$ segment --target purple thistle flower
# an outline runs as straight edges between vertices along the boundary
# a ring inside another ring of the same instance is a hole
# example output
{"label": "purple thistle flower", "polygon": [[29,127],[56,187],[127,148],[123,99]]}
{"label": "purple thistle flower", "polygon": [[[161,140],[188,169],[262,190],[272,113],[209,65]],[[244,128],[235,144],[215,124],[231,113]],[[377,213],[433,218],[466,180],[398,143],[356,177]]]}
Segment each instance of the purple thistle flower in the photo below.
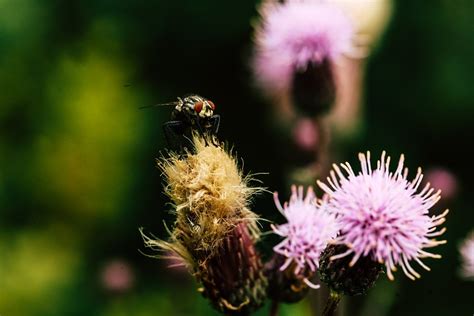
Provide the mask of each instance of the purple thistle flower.
{"label": "purple thistle flower", "polygon": [[461,244],[459,249],[461,254],[462,264],[462,268],[461,272],[462,276],[468,279],[474,279],[474,231],[472,231],[468,237]]}
{"label": "purple thistle flower", "polygon": [[[291,186],[292,193],[289,202],[285,202],[283,208],[280,203],[277,192],[273,193],[276,206],[281,213],[286,217],[288,223],[276,226],[272,225],[273,231],[277,234],[286,238],[273,248],[275,252],[285,257],[286,260],[279,270],[286,270],[293,262],[296,266],[294,272],[297,276],[308,268],[314,272],[319,266],[319,259],[321,254],[331,240],[335,238],[339,229],[334,215],[331,214],[326,211],[326,201],[317,200],[312,187],[307,188],[306,198],[304,196],[303,187]],[[304,281],[307,285],[313,288],[319,288],[319,285],[314,285],[305,278]]]}
{"label": "purple thistle flower", "polygon": [[352,47],[353,28],[351,22],[341,10],[333,5],[319,1],[290,1],[286,3],[279,3],[268,1],[263,4],[260,10],[262,21],[256,31],[256,53],[254,57],[254,67],[256,78],[262,88],[271,94],[275,92],[287,89],[291,83],[293,75],[296,70],[304,71],[311,63],[320,64],[326,59],[332,61],[345,52],[349,52]]}
{"label": "purple thistle flower", "polygon": [[420,167],[413,181],[407,180],[408,171],[403,165],[405,156],[401,155],[397,168],[394,173],[389,170],[390,158],[383,152],[376,169],[372,170],[369,151],[366,156],[359,153],[362,171],[356,174],[348,163],[339,165],[347,172],[346,176],[337,165],[333,165],[334,169],[327,179],[330,186],[318,181],[318,185],[329,195],[328,209],[336,214],[341,226],[341,230],[336,242],[347,245],[349,250],[330,259],[334,260],[354,253],[350,266],[354,265],[361,256],[369,256],[374,260],[385,265],[389,279],[393,280],[393,272],[398,264],[410,279],[421,277],[412,267],[408,261],[414,260],[424,268],[430,270],[420,259],[428,257],[440,258],[440,256],[426,251],[423,249],[443,244],[447,241],[439,241],[432,238],[444,234],[445,228],[437,231],[437,226],[442,224],[448,211],[436,216],[429,216],[429,210],[440,198],[440,191],[433,193],[434,189],[430,188],[429,182],[421,191],[418,190],[423,176]]}

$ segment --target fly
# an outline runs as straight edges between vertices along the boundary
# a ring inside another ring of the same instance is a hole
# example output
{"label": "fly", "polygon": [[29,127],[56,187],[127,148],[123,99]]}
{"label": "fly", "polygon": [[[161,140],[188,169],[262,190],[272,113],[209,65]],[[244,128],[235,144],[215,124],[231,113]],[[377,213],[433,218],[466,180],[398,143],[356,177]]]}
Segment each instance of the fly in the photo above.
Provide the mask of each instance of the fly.
{"label": "fly", "polygon": [[213,102],[205,98],[195,94],[191,94],[183,97],[178,97],[177,101],[163,104],[159,104],[155,106],[166,105],[174,105],[170,121],[164,123],[163,128],[166,140],[170,149],[180,153],[184,153],[186,148],[190,149],[193,147],[192,142],[193,133],[197,133],[204,138],[207,145],[209,139],[213,144],[217,146],[215,137],[218,131],[220,120],[220,116],[214,113],[216,107]]}

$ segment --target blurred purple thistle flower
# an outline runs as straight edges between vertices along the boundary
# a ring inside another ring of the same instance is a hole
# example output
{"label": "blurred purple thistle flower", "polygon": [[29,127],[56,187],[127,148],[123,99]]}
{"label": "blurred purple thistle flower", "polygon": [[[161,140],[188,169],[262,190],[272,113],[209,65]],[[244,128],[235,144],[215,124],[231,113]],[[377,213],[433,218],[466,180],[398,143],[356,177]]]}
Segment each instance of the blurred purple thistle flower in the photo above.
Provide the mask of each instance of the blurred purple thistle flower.
{"label": "blurred purple thistle flower", "polygon": [[112,260],[106,263],[101,272],[100,276],[103,287],[110,292],[121,293],[125,292],[129,290],[134,286],[135,280],[135,274],[131,265],[127,261],[116,259],[117,260]]}
{"label": "blurred purple thistle flower", "polygon": [[277,3],[268,1],[261,6],[260,13],[262,20],[256,31],[256,53],[253,61],[256,78],[262,88],[271,94],[277,91],[286,90],[290,85],[295,71],[304,71],[310,64],[320,64],[326,60],[332,61],[345,52],[351,52],[353,29],[351,22],[341,10],[333,5],[317,1],[292,1],[285,3]]}
{"label": "blurred purple thistle flower", "polygon": [[461,254],[462,264],[462,268],[461,273],[464,278],[474,280],[474,231],[472,231],[468,237],[461,244],[459,249]]}
{"label": "blurred purple thistle flower", "polygon": [[[292,186],[292,193],[289,202],[285,202],[283,208],[275,191],[274,198],[276,206],[281,213],[286,217],[288,223],[276,226],[272,225],[273,231],[277,234],[286,238],[273,248],[275,252],[285,257],[286,260],[279,270],[286,270],[293,262],[296,266],[294,272],[297,275],[304,272],[308,267],[313,273],[319,266],[319,259],[322,253],[330,241],[335,238],[339,229],[334,215],[326,212],[326,201],[317,200],[312,187],[307,188],[306,198],[304,196],[303,187]],[[319,285],[314,285],[306,277],[304,281],[307,285],[313,288],[319,288]]]}
{"label": "blurred purple thistle flower", "polygon": [[337,238],[337,242],[348,246],[348,250],[331,258],[333,260],[354,254],[350,264],[354,265],[361,256],[369,256],[374,260],[385,265],[389,279],[393,280],[392,271],[396,271],[396,266],[400,265],[406,275],[412,280],[421,276],[412,268],[409,261],[414,260],[424,268],[430,270],[419,258],[438,258],[442,257],[422,249],[446,243],[432,238],[444,234],[445,228],[437,231],[437,227],[443,223],[448,210],[437,216],[428,216],[429,210],[440,198],[440,191],[433,193],[434,189],[430,188],[429,182],[421,191],[418,190],[423,176],[420,167],[414,180],[408,182],[407,177],[408,170],[403,166],[405,156],[401,155],[396,172],[389,172],[390,158],[383,152],[376,169],[372,170],[369,151],[367,155],[359,154],[362,170],[356,175],[348,163],[339,165],[345,170],[348,175],[344,175],[338,165],[333,165],[334,170],[327,179],[330,186],[318,181],[319,186],[331,197],[327,208],[336,214],[341,226],[341,232]]}
{"label": "blurred purple thistle flower", "polygon": [[425,175],[425,182],[429,182],[433,188],[440,189],[443,193],[443,200],[450,199],[454,198],[458,192],[459,183],[457,177],[451,171],[447,169],[442,167],[434,168],[427,171]]}

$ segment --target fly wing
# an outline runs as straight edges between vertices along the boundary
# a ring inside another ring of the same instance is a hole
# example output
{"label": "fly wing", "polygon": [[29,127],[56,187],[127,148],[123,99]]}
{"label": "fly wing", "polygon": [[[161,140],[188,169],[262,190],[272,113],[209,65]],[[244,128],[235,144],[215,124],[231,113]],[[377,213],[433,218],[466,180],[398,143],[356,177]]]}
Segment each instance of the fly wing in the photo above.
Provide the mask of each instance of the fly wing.
{"label": "fly wing", "polygon": [[181,102],[177,101],[172,102],[164,103],[163,103],[151,105],[148,105],[139,107],[139,109],[150,108],[154,107],[169,106],[176,106]]}

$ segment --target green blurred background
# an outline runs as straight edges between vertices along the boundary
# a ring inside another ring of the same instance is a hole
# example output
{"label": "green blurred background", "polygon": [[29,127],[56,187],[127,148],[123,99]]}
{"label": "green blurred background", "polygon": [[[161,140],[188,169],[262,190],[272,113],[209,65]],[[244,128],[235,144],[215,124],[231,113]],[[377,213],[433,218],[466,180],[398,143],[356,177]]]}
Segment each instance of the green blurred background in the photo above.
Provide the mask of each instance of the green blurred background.
{"label": "green blurred background", "polygon": [[[45,315],[217,315],[196,291],[194,281],[183,271],[166,269],[169,263],[145,257],[139,227],[160,237],[166,237],[163,221],[172,222],[155,159],[165,147],[160,125],[169,118],[171,109],[139,110],[140,106],[170,101],[185,93],[196,92],[215,101],[222,118],[220,136],[229,141],[245,161],[245,172],[270,172],[259,177],[270,190],[288,192],[284,179],[286,162],[274,158],[285,151],[273,129],[269,106],[253,86],[248,65],[252,46],[252,21],[257,15],[255,1],[224,2],[220,1],[66,1],[0,0],[0,316]],[[385,149],[395,157],[403,152],[412,171],[420,164],[426,169],[439,166],[456,176],[458,194],[438,207],[449,207],[447,245],[438,248],[444,259],[428,261],[433,272],[424,272],[421,280],[414,283],[398,272],[394,283],[382,278],[366,297],[348,299],[345,304],[346,315],[471,315],[474,311],[474,284],[459,279],[457,244],[474,226],[472,157],[470,153],[474,120],[474,29],[472,0],[397,1],[391,23],[376,51],[368,62],[363,123],[356,135],[337,142],[340,159],[355,161],[356,153],[369,149],[377,153]],[[264,217],[278,220],[270,194],[264,194],[255,201],[253,209]],[[293,306],[283,306],[283,315],[308,315],[310,302],[306,301]],[[266,315],[266,307],[257,315]]]}

